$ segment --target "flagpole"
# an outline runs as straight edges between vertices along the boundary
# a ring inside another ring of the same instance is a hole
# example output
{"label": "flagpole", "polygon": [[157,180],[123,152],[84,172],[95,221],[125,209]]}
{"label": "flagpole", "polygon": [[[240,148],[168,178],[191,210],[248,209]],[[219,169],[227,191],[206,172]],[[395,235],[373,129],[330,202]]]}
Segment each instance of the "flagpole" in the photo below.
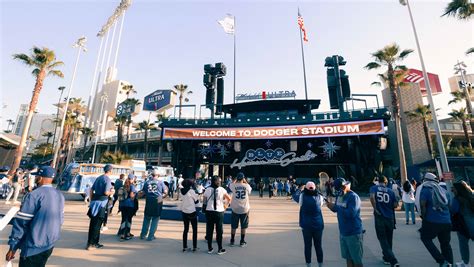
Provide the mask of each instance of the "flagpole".
{"label": "flagpole", "polygon": [[235,16],[233,16],[234,18],[234,23],[233,42],[234,40],[233,47],[233,57],[234,57],[233,61],[234,66],[233,67],[233,74],[234,78],[233,85],[233,102],[235,105],[236,91],[236,37],[235,24],[236,26],[235,20]]}
{"label": "flagpole", "polygon": [[306,73],[305,66],[304,48],[303,43],[302,30],[300,26],[300,39],[301,45],[302,59],[303,69],[304,79],[305,95],[305,99],[308,100],[307,89]]}

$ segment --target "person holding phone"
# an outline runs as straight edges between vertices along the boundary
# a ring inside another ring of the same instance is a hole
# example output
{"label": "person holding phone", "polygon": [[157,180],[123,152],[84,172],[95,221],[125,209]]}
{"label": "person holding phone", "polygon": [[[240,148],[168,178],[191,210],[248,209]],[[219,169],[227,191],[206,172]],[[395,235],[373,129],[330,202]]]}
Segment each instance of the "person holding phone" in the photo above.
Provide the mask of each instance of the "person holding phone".
{"label": "person holding phone", "polygon": [[306,265],[311,267],[311,256],[312,244],[314,243],[318,264],[319,267],[323,266],[323,261],[322,238],[324,226],[324,222],[321,209],[324,203],[325,199],[316,189],[316,185],[314,182],[308,181],[302,190],[298,190],[293,196],[294,200],[299,203],[300,207],[299,218],[299,224],[302,230],[304,242],[304,250]]}
{"label": "person holding phone", "polygon": [[238,227],[240,221],[241,228],[241,232],[240,247],[247,247],[247,242],[245,241],[246,229],[248,228],[249,220],[249,212],[250,208],[249,199],[252,189],[250,185],[246,182],[245,175],[241,172],[239,172],[236,177],[236,181],[230,184],[229,188],[232,194],[231,209],[232,209],[231,226],[231,236],[230,245],[234,247],[235,237],[236,231]]}

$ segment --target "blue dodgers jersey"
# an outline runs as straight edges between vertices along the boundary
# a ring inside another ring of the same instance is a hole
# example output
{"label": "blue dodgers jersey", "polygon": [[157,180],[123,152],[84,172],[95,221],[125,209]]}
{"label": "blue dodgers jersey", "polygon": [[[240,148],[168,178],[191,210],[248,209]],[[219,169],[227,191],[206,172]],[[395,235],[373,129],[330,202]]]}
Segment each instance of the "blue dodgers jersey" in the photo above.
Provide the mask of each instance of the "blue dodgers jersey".
{"label": "blue dodgers jersey", "polygon": [[376,210],[377,210],[381,213],[383,217],[391,219],[395,218],[394,217],[394,211],[395,195],[392,189],[389,188],[383,185],[375,185],[370,188],[370,195],[374,194],[376,206]]}
{"label": "blue dodgers jersey", "polygon": [[[429,222],[433,223],[450,224],[451,222],[451,217],[449,209],[449,205],[444,208],[440,210],[435,210],[433,207],[433,194],[432,190],[434,189],[424,186],[423,187],[420,193],[420,201],[426,201],[426,218],[423,218]],[[447,194],[446,190],[442,188],[440,189],[442,190]],[[448,195],[448,197],[448,202],[450,199]]]}
{"label": "blue dodgers jersey", "polygon": [[363,231],[362,221],[360,215],[361,202],[359,196],[352,191],[350,191],[343,196],[339,196],[336,198],[335,207],[333,211],[337,213],[338,223],[340,234],[343,236],[349,236],[359,234],[361,234]]}
{"label": "blue dodgers jersey", "polygon": [[163,181],[157,180],[150,180],[145,183],[143,190],[145,193],[147,198],[162,198],[165,190],[165,185]]}

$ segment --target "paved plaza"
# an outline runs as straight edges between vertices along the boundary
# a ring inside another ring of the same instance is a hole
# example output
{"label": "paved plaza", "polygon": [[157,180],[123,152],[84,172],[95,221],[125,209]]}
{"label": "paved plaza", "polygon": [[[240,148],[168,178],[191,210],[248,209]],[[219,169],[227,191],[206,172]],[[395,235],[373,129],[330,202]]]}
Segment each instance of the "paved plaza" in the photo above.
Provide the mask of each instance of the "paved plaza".
{"label": "paved plaza", "polygon": [[[68,196],[65,209],[65,221],[62,231],[62,236],[48,262],[48,266],[88,267],[99,266],[254,266],[262,267],[267,266],[281,267],[286,266],[305,266],[303,251],[303,241],[301,231],[298,225],[299,205],[283,198],[270,199],[266,198],[261,199],[254,195],[251,199],[251,207],[250,226],[246,237],[248,244],[247,248],[229,247],[230,225],[225,225],[224,236],[224,246],[229,253],[220,256],[207,254],[207,246],[204,241],[205,223],[199,223],[199,251],[195,253],[189,252],[183,253],[181,240],[183,227],[181,221],[160,220],[156,240],[149,242],[137,238],[121,243],[115,234],[120,222],[120,215],[115,215],[109,218],[109,230],[101,235],[101,241],[105,246],[103,250],[85,251],[89,219],[86,215],[87,206],[76,197]],[[420,226],[420,221],[415,225],[404,225],[404,212],[397,212],[397,228],[394,235],[394,252],[402,266],[437,266],[420,241],[417,230]],[[324,207],[325,228],[323,238],[324,262],[326,267],[341,267],[345,264],[340,255],[336,215]],[[373,223],[372,209],[367,198],[363,198],[362,220],[366,231],[364,242],[364,266],[384,266],[381,260],[381,250],[375,235]],[[141,228],[144,203],[140,203],[141,207],[138,216],[134,217],[132,233],[138,236]],[[0,251],[3,258],[6,253],[8,236],[11,228],[9,227],[0,233]],[[455,262],[461,261],[456,236],[453,232],[451,244],[453,248]],[[1,203],[0,212],[5,212],[8,207]],[[314,250],[313,251],[313,266],[317,266]],[[474,249],[471,245],[471,255],[474,255]],[[187,246],[192,246],[190,239]]]}

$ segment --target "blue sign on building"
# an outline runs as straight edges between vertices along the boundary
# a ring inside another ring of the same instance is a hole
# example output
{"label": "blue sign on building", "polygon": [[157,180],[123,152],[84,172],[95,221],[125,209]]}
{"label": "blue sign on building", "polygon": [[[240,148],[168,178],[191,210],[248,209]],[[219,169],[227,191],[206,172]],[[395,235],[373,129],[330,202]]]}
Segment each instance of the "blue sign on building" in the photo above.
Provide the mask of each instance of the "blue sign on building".
{"label": "blue sign on building", "polygon": [[148,111],[154,111],[166,109],[172,106],[173,104],[174,95],[175,93],[171,90],[156,90],[156,91],[149,95],[145,96],[144,100],[143,109],[143,110]]}

